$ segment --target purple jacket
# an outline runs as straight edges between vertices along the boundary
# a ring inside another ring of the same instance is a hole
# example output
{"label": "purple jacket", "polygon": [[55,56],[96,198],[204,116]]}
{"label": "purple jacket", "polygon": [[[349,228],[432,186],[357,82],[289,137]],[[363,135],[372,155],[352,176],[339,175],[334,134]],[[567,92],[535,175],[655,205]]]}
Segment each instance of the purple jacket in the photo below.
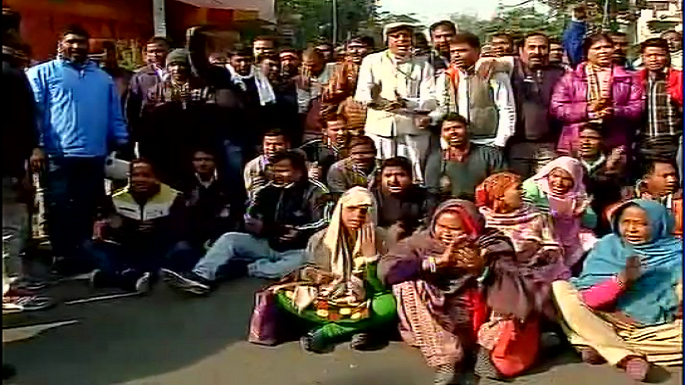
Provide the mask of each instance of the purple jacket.
{"label": "purple jacket", "polygon": [[[589,121],[587,107],[588,85],[585,70],[586,63],[581,63],[576,69],[567,73],[557,84],[554,90],[550,106],[551,114],[564,124],[557,148],[560,153],[567,155],[574,154],[578,147],[579,128]],[[624,145],[629,151],[632,138],[637,129],[644,106],[644,99],[642,87],[633,74],[618,66],[613,66],[613,80],[611,88],[611,95],[613,103],[614,115],[605,122],[606,133],[604,143],[607,148],[613,148]]]}

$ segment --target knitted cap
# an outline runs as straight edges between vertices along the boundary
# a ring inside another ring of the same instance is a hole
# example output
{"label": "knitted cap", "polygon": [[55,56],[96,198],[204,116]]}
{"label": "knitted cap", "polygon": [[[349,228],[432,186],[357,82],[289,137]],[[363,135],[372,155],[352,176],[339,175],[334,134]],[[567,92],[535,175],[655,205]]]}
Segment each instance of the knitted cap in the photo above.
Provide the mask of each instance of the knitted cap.
{"label": "knitted cap", "polygon": [[168,66],[173,63],[178,63],[182,64],[189,65],[189,54],[187,50],[183,49],[175,49],[169,53],[166,59],[166,65]]}

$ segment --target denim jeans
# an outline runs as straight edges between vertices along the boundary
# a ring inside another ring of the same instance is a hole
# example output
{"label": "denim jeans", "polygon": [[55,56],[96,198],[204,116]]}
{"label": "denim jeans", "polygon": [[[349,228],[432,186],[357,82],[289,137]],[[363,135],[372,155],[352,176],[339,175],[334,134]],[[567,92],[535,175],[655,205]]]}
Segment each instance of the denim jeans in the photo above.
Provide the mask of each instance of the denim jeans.
{"label": "denim jeans", "polygon": [[271,279],[280,278],[299,268],[304,262],[304,250],[292,250],[281,252],[271,249],[267,240],[263,238],[258,238],[250,234],[234,232],[230,232],[221,236],[213,245],[206,254],[195,266],[192,272],[210,281],[215,281],[218,270],[230,261],[235,260],[249,261],[248,270],[250,276]]}
{"label": "denim jeans", "polygon": [[3,177],[2,182],[2,202],[3,200],[2,211],[3,261],[3,267],[7,277],[13,278],[18,277],[22,274],[22,262],[20,256],[24,249],[29,238],[30,225],[28,208],[26,204],[20,201],[19,196],[19,181],[15,178]]}
{"label": "denim jeans", "polygon": [[80,253],[80,247],[92,237],[93,223],[97,208],[104,196],[104,157],[49,157],[47,169],[44,176],[46,211],[48,226],[48,232],[54,256],[69,258],[76,258],[85,256]]}

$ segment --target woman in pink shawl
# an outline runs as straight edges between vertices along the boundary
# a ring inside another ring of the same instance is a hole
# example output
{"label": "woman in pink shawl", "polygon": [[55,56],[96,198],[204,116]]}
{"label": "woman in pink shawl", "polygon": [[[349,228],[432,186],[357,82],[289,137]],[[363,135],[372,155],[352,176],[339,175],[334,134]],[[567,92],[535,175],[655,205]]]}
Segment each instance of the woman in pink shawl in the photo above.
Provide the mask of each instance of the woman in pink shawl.
{"label": "woman in pink shawl", "polygon": [[556,159],[545,166],[535,175],[523,183],[524,200],[535,207],[543,213],[549,215],[555,240],[563,247],[566,264],[570,269],[576,266],[597,241],[591,230],[597,226],[597,216],[590,206],[591,200],[587,193],[583,182],[584,172],[582,164],[576,159],[564,156]]}

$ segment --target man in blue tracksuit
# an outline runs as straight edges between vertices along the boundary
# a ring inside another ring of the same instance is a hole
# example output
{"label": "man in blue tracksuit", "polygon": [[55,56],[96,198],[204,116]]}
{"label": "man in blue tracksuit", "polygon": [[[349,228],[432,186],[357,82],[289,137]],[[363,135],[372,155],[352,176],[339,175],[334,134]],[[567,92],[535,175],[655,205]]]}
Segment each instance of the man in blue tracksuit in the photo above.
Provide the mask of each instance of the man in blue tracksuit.
{"label": "man in blue tracksuit", "polygon": [[58,58],[32,68],[27,73],[36,101],[39,143],[47,157],[44,173],[49,234],[54,256],[64,263],[54,267],[64,273],[75,273],[88,267],[79,262],[81,245],[92,236],[94,215],[104,193],[104,161],[108,152],[126,144],[128,135],[119,97],[113,79],[87,58],[89,34],[81,26],[70,26],[62,35],[59,45]]}

